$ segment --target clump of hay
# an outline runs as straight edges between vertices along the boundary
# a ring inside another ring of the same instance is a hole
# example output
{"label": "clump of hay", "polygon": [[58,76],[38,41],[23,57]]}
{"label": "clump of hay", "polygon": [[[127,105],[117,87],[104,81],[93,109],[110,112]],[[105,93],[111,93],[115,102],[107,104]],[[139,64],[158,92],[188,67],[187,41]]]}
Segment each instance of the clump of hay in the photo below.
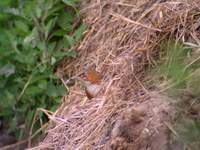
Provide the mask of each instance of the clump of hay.
{"label": "clump of hay", "polygon": [[[84,17],[84,21],[89,27],[77,49],[79,56],[76,60],[70,63],[64,63],[61,68],[62,74],[68,74],[71,67],[74,69],[73,75],[77,75],[83,72],[85,66],[89,66],[96,65],[98,71],[102,73],[103,77],[103,88],[101,92],[97,97],[90,100],[86,97],[83,87],[77,81],[76,85],[70,88],[69,95],[63,98],[62,104],[54,115],[49,114],[50,124],[46,132],[46,136],[37,148],[43,149],[47,148],[60,149],[127,149],[133,150],[148,147],[159,149],[163,149],[166,143],[162,145],[162,141],[159,141],[159,137],[165,132],[163,121],[168,121],[169,117],[164,117],[166,114],[162,112],[169,110],[168,105],[163,101],[161,97],[154,98],[150,92],[151,87],[145,79],[145,71],[147,66],[154,63],[154,59],[159,55],[159,51],[157,47],[162,40],[166,38],[173,37],[186,43],[192,45],[200,45],[198,33],[200,22],[197,18],[200,14],[198,1],[176,0],[96,0],[82,1],[82,8],[81,12]],[[164,142],[168,138],[164,136]]]}

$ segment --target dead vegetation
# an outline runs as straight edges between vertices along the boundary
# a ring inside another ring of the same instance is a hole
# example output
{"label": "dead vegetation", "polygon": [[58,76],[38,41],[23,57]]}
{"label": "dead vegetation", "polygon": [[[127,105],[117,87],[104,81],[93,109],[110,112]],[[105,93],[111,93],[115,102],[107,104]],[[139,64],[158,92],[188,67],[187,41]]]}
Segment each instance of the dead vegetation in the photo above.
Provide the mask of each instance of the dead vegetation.
{"label": "dead vegetation", "polygon": [[185,43],[190,45],[199,47],[199,26],[200,6],[198,0],[186,1],[188,0],[92,0],[82,1],[82,8],[81,12],[84,17],[84,21],[89,27],[77,49],[79,56],[76,60],[70,63],[63,63],[59,70],[60,77],[71,73],[71,76],[76,76],[83,72],[85,67],[95,65],[97,70],[103,75],[102,89],[98,96],[90,100],[87,98],[82,85],[78,81],[70,90],[69,95],[63,98],[63,102],[57,111],[53,115],[49,113],[50,124],[46,131],[46,135],[43,141],[37,147],[31,149],[76,149],[87,150],[94,149],[133,150],[160,149],[165,150],[169,148],[167,129],[165,122],[170,122],[170,117],[174,115],[169,113],[171,109],[169,102],[166,97],[152,94],[155,89],[146,78],[146,69],[149,65],[154,64],[159,52],[158,45],[164,39],[172,37]]}

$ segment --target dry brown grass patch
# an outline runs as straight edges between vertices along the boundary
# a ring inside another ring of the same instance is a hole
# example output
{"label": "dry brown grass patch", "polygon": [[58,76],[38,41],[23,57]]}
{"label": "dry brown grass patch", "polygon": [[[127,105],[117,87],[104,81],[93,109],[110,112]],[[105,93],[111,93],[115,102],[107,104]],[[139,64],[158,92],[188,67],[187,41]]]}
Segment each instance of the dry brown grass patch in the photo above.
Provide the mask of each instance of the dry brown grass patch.
{"label": "dry brown grass patch", "polygon": [[[125,143],[128,144],[129,149],[140,149],[146,146],[153,148],[156,144],[153,139],[158,139],[157,131],[162,130],[159,134],[164,132],[163,125],[163,121],[168,121],[169,117],[163,118],[165,107],[168,111],[168,103],[158,100],[158,98],[152,98],[152,94],[150,93],[149,86],[145,81],[146,72],[146,68],[149,64],[153,64],[156,57],[159,51],[157,47],[162,40],[173,35],[175,38],[191,44],[199,45],[198,35],[195,26],[199,21],[195,19],[199,14],[199,7],[198,0],[190,2],[186,0],[108,0],[93,0],[82,2],[82,8],[81,12],[84,17],[84,22],[90,26],[85,34],[83,39],[77,49],[79,56],[76,60],[69,64],[65,63],[60,69],[63,74],[68,74],[71,65],[74,69],[73,75],[81,74],[85,67],[96,65],[98,70],[103,74],[103,88],[98,97],[88,100],[84,92],[82,85],[78,82],[70,90],[69,95],[65,97],[62,105],[55,114],[50,117],[50,125],[46,131],[47,135],[37,148],[46,149],[44,148],[63,149],[114,149],[115,146],[109,146],[110,143],[114,143],[112,137],[112,130],[122,114],[132,108],[142,107],[141,110],[145,112],[146,116],[143,116],[144,119],[140,125],[139,133],[134,132],[134,127],[131,128],[138,138],[127,141],[126,137],[115,137],[123,143],[123,138],[125,138]],[[146,141],[151,136],[152,140]]]}

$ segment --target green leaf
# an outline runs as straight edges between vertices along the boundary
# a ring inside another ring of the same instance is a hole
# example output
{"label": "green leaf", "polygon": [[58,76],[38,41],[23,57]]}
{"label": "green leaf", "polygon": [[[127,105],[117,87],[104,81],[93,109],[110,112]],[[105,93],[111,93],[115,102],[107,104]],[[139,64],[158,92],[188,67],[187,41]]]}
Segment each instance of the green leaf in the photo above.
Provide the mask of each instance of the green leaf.
{"label": "green leaf", "polygon": [[56,49],[56,44],[58,43],[54,42],[51,42],[53,43],[49,43],[48,48],[50,54],[51,54],[56,50],[55,47]]}
{"label": "green leaf", "polygon": [[39,38],[38,32],[36,27],[35,26],[32,30],[32,31],[24,40],[24,46],[27,46],[25,47],[32,46],[30,47],[35,48],[37,45]]}
{"label": "green leaf", "polygon": [[48,10],[49,10],[53,7],[54,3],[55,0],[46,0],[44,1],[42,7],[43,5],[43,9]]}
{"label": "green leaf", "polygon": [[62,37],[65,35],[66,35],[67,32],[64,30],[60,29],[56,31],[52,34],[55,36]]}
{"label": "green leaf", "polygon": [[16,21],[15,22],[15,26],[21,31],[25,33],[27,33],[29,30],[29,28],[27,24],[22,21],[18,21],[20,20]]}
{"label": "green leaf", "polygon": [[72,47],[75,43],[75,41],[73,37],[66,35],[64,37],[64,47],[67,48]]}
{"label": "green leaf", "polygon": [[0,75],[4,75],[6,78],[15,73],[15,66],[12,64],[7,64],[1,68],[0,69]]}
{"label": "green leaf", "polygon": [[54,105],[54,107],[53,105],[50,109],[51,112],[55,112],[56,111],[58,107]]}
{"label": "green leaf", "polygon": [[38,68],[38,69],[40,73],[44,73],[47,69],[47,65],[45,63],[44,65],[40,65]]}
{"label": "green leaf", "polygon": [[50,83],[49,83],[47,87],[47,95],[51,97],[63,96],[67,93],[63,86],[55,86],[54,84]]}
{"label": "green leaf", "polygon": [[5,95],[4,100],[5,101],[1,102],[1,107],[2,105],[5,109],[7,106],[7,108],[11,107],[12,110],[15,103],[14,99],[15,101],[15,95],[6,89],[4,92],[4,97]]}
{"label": "green leaf", "polygon": [[45,38],[47,39],[49,35],[49,34],[55,26],[56,20],[57,22],[57,17],[54,18],[50,20],[49,21],[45,27],[44,31],[45,29]]}
{"label": "green leaf", "polygon": [[47,77],[48,79],[48,75],[38,73],[34,75],[30,83],[31,84],[33,84],[43,82],[44,79],[45,81]]}
{"label": "green leaf", "polygon": [[77,43],[79,41],[81,37],[83,32],[86,30],[87,26],[82,24],[75,32],[74,34],[75,40]]}
{"label": "green leaf", "polygon": [[71,6],[77,13],[78,11],[76,7],[78,1],[76,0],[62,0],[67,6]]}
{"label": "green leaf", "polygon": [[56,51],[53,56],[55,57],[55,59],[59,60],[63,58],[65,56],[66,56],[70,57],[75,58],[77,55],[76,51],[72,50],[68,50],[67,52],[63,51],[64,52],[60,51]]}
{"label": "green leaf", "polygon": [[66,52],[66,56],[70,57],[75,58],[77,55],[76,51],[72,50],[70,50]]}
{"label": "green leaf", "polygon": [[39,86],[32,85],[30,86],[26,89],[26,94],[30,96],[34,97],[43,93],[43,91],[39,88],[37,87]]}
{"label": "green leaf", "polygon": [[4,1],[0,1],[0,7],[2,8],[10,6],[14,3],[13,0],[6,0]]}
{"label": "green leaf", "polygon": [[47,95],[51,97],[53,97],[57,96],[56,87],[54,84],[50,83],[48,83],[47,90]]}
{"label": "green leaf", "polygon": [[[4,79],[4,77],[0,77],[0,91],[1,91],[0,94],[1,95],[1,93],[3,96],[3,90],[1,88],[5,88],[6,87],[7,79]],[[1,97],[0,95],[0,100],[1,99],[4,99],[2,98]]]}
{"label": "green leaf", "polygon": [[58,22],[57,23],[59,27],[60,27],[67,32],[73,31],[71,30],[73,29],[72,24],[73,23],[75,16],[73,14],[65,12],[64,10],[59,16]]}
{"label": "green leaf", "polygon": [[26,19],[23,15],[19,10],[20,9],[14,8],[6,8],[6,10],[5,8],[3,12],[6,14],[11,15],[12,15],[12,16],[17,18],[18,17],[22,19]]}
{"label": "green leaf", "polygon": [[32,68],[33,66],[34,65],[37,58],[37,53],[38,55],[37,51],[31,50],[30,51],[26,52],[28,51],[23,51],[23,53],[18,54],[14,56],[14,60],[16,60],[16,61],[21,63],[25,65],[26,66],[31,65]]}
{"label": "green leaf", "polygon": [[35,11],[37,18],[40,18],[42,15],[42,9],[39,7],[37,7],[36,6]]}
{"label": "green leaf", "polygon": [[36,1],[24,1],[24,9],[22,10],[24,15],[27,17],[25,18],[33,19],[33,15],[34,16],[36,15],[34,14],[36,10],[35,9],[37,6]]}
{"label": "green leaf", "polygon": [[53,55],[55,59],[59,59],[67,55],[65,54],[67,53],[60,51],[55,51]]}
{"label": "green leaf", "polygon": [[9,126],[11,131],[15,131],[17,128],[17,120],[15,116],[14,118],[11,118],[13,119],[9,122]]}
{"label": "green leaf", "polygon": [[15,30],[13,32],[13,29],[9,29],[11,30],[7,30],[5,31],[6,35],[7,36],[9,41],[10,47],[12,47],[15,52],[18,53],[19,53],[19,51],[17,45],[18,45],[17,36]]}
{"label": "green leaf", "polygon": [[68,93],[67,92],[64,86],[58,85],[57,88],[57,94],[60,96],[64,96]]}
{"label": "green leaf", "polygon": [[47,20],[45,19],[48,18],[56,16],[58,13],[58,11],[62,10],[64,7],[64,5],[60,3],[59,3],[55,5],[48,11],[49,12],[45,15],[47,16],[44,16],[43,20]]}
{"label": "green leaf", "polygon": [[38,88],[43,89],[41,90],[46,90],[47,86],[47,80],[43,79],[44,80],[40,80],[40,82],[38,84]]}
{"label": "green leaf", "polygon": [[54,65],[57,61],[55,57],[51,57],[51,65]]}

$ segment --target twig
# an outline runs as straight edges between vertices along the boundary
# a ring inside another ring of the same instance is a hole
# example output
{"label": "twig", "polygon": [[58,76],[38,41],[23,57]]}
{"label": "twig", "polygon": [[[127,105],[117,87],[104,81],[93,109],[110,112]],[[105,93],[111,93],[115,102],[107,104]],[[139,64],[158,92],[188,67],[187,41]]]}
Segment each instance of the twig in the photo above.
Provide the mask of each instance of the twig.
{"label": "twig", "polygon": [[42,109],[37,109],[33,119],[29,133],[28,144],[29,149],[31,146],[31,139],[35,137],[40,131],[46,127],[48,123],[46,123],[43,125],[41,125],[43,126],[39,129],[32,135],[32,131],[35,123],[36,122],[36,118],[38,114],[39,111],[40,113],[40,111],[44,113],[49,117],[49,114],[48,113],[51,113],[49,110],[47,114],[47,112],[43,109],[41,108]]}
{"label": "twig", "polygon": [[33,118],[33,119],[29,133],[28,143],[28,147],[32,146],[31,145],[31,138],[32,132],[36,119],[38,112],[38,110],[36,110],[36,112]]}
{"label": "twig", "polygon": [[187,80],[192,77],[195,73],[194,71],[193,73],[192,73],[188,76],[183,79],[182,80],[181,82],[179,81],[174,83],[170,85],[164,89],[161,90],[157,93],[160,93],[165,92],[165,91],[170,89],[181,83],[182,82]]}
{"label": "twig", "polygon": [[195,59],[184,68],[184,70],[185,70],[191,66],[192,65],[199,60],[200,60],[200,55],[199,57]]}
{"label": "twig", "polygon": [[26,83],[23,88],[21,92],[17,98],[17,102],[15,103],[19,102],[19,101],[22,97],[24,95],[25,91],[29,85],[37,68],[43,64],[47,62],[47,61],[43,62],[42,62],[37,65],[33,70]]}
{"label": "twig", "polygon": [[67,91],[69,91],[69,89],[66,83],[62,77],[61,80]]}
{"label": "twig", "polygon": [[29,85],[33,77],[33,72],[29,77],[21,92],[17,99],[17,102],[21,99],[25,92],[25,91]]}
{"label": "twig", "polygon": [[153,27],[151,27],[149,26],[136,21],[134,21],[119,14],[114,13],[116,14],[112,13],[111,13],[112,16],[119,18],[130,23],[132,23],[143,27],[148,29],[157,31],[161,32],[163,30]]}
{"label": "twig", "polygon": [[178,138],[179,138],[179,137],[178,133],[174,130],[172,126],[166,122],[164,122],[164,123],[173,134]]}
{"label": "twig", "polygon": [[[118,2],[114,4],[124,6],[131,7],[136,7],[136,5],[132,5],[127,3]],[[135,9],[137,11],[140,9]]]}
{"label": "twig", "polygon": [[137,77],[134,73],[134,78],[136,79],[136,83],[137,81],[138,83],[146,93],[147,94],[149,94],[148,90],[147,90]]}
{"label": "twig", "polygon": [[42,127],[35,132],[31,137],[31,140],[33,138],[38,134],[44,129],[48,126],[48,122],[43,125],[42,126]]}

